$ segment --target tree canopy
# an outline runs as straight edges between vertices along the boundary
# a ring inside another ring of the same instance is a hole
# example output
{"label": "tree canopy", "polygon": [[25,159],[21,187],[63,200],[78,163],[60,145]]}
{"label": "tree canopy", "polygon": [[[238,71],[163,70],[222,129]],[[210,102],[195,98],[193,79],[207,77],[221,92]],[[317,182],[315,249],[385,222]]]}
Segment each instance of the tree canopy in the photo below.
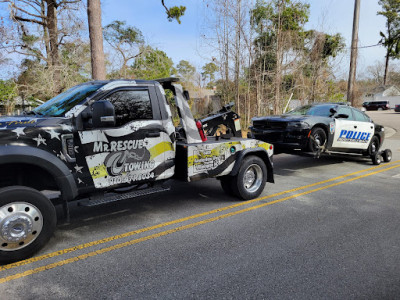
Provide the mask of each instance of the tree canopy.
{"label": "tree canopy", "polygon": [[136,58],[134,63],[132,67],[132,71],[135,78],[147,79],[147,80],[160,78],[169,77],[175,73],[174,64],[171,58],[169,58],[165,52],[158,49],[152,49],[149,45],[144,53],[140,55]]}

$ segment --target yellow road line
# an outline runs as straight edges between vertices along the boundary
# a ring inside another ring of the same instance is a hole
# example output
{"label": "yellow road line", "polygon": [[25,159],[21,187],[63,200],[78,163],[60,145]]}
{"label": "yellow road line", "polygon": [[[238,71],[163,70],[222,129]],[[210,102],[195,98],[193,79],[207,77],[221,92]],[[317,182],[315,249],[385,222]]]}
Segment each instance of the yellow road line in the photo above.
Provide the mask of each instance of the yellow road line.
{"label": "yellow road line", "polygon": [[129,241],[104,248],[84,254],[47,265],[9,276],[0,279],[0,284],[3,283],[21,278],[38,273],[58,267],[74,262],[86,259],[87,258],[95,256],[142,242],[153,239],[173,233],[196,227],[205,224],[209,223],[229,217],[237,215],[263,207],[278,203],[326,189],[337,186],[386,171],[400,167],[400,165],[396,165],[391,167],[362,175],[315,189],[276,200],[247,208],[211,218],[194,223],[167,230],[162,232]]}
{"label": "yellow road line", "polygon": [[54,257],[62,255],[79,250],[102,244],[123,238],[172,225],[220,212],[257,202],[290,193],[327,183],[344,178],[391,165],[395,164],[400,162],[400,160],[389,163],[369,168],[326,180],[303,186],[270,195],[224,207],[178,219],[152,226],[109,237],[99,240],[79,245],[32,258],[9,264],[8,265],[0,266],[0,272],[6,270],[35,262]]}

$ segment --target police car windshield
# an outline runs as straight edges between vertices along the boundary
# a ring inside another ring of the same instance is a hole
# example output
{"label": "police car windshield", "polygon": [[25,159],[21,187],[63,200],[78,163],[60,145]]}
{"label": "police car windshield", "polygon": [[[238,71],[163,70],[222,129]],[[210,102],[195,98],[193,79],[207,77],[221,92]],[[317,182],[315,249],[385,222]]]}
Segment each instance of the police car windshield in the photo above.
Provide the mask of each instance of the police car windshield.
{"label": "police car windshield", "polygon": [[327,105],[307,105],[299,107],[287,113],[287,115],[303,115],[320,116],[327,117],[331,116],[331,114],[330,109],[336,106],[331,104],[330,105],[326,104]]}
{"label": "police car windshield", "polygon": [[88,84],[80,85],[73,87],[51,99],[33,110],[33,114],[34,113],[41,116],[50,116],[55,117],[64,116],[66,112],[67,112],[75,106],[81,103],[88,97],[95,93],[98,89],[104,85],[104,83],[99,84]]}

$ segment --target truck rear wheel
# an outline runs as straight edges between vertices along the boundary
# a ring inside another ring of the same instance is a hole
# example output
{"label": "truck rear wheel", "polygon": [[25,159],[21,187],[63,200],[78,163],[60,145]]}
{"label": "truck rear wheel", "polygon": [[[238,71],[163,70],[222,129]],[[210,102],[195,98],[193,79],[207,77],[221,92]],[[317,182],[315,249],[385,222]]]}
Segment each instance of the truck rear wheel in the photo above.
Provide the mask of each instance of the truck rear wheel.
{"label": "truck rear wheel", "polygon": [[13,186],[0,189],[0,263],[3,264],[21,260],[30,257],[46,244],[55,230],[56,224],[56,213],[55,208],[49,199],[37,190],[31,188],[20,186]]}
{"label": "truck rear wheel", "polygon": [[232,191],[239,199],[246,200],[253,199],[259,196],[262,192],[264,188],[266,183],[267,173],[267,169],[263,160],[256,156],[249,156],[244,159],[237,175],[232,177]]}

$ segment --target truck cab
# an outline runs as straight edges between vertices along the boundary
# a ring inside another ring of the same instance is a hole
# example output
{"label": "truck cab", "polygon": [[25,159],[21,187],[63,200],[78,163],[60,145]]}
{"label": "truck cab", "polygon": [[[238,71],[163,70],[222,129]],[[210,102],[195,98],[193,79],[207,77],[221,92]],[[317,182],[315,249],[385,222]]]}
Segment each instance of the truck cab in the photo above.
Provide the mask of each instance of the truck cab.
{"label": "truck cab", "polygon": [[[235,137],[222,138],[214,136],[206,137],[201,122],[194,120],[188,104],[188,95],[177,82],[177,78],[167,78],[156,81],[134,80],[93,81],[76,86],[57,96],[25,115],[0,118],[0,166],[2,170],[0,177],[0,262],[10,262],[30,256],[46,243],[54,230],[56,222],[55,205],[61,202],[67,219],[69,215],[68,204],[76,200],[83,206],[92,206],[169,190],[164,181],[174,178],[188,182],[213,177],[219,179],[225,192],[237,198],[245,200],[258,197],[263,190],[266,182],[273,182],[272,145],[258,140]],[[180,120],[179,128],[174,127],[171,110],[165,92],[168,88],[173,93]],[[60,196],[54,199],[46,196],[43,191],[59,191]]]}

